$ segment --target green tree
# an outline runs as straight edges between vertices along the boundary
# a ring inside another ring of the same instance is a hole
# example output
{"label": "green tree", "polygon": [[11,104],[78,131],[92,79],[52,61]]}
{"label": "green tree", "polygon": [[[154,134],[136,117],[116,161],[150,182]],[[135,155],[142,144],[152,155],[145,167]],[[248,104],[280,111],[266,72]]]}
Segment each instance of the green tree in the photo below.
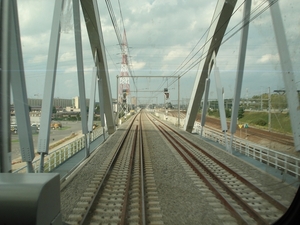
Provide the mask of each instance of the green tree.
{"label": "green tree", "polygon": [[240,119],[244,117],[244,109],[241,107],[239,107],[238,114],[238,119]]}
{"label": "green tree", "polygon": [[52,113],[56,113],[57,111],[55,106],[53,106],[52,109]]}

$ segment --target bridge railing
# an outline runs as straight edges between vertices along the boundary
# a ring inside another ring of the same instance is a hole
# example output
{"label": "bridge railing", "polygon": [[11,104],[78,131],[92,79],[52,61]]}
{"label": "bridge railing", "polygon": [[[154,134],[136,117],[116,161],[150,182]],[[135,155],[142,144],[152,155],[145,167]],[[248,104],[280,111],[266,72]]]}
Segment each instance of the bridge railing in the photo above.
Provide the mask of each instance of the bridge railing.
{"label": "bridge railing", "polygon": [[[242,154],[252,158],[262,163],[266,164],[294,177],[298,179],[300,178],[300,159],[287,154],[283,153],[261,146],[249,141],[235,137],[233,140],[232,146],[233,150],[241,153]],[[204,128],[202,133],[203,137],[207,138],[216,142],[226,147],[226,141],[224,133],[212,130],[208,128]],[[194,129],[195,132],[200,133],[201,126],[195,126]]]}
{"label": "bridge railing", "polygon": [[[256,160],[267,165],[275,168],[298,179],[300,178],[300,159],[287,154],[283,153],[261,146],[249,141],[235,137],[232,144],[232,149]],[[226,139],[224,133],[220,132],[204,127],[202,132],[203,137],[207,138],[224,146],[229,142],[230,135],[228,135],[226,144]],[[160,118],[168,121],[176,125],[175,122],[177,118],[169,116],[166,117],[163,113],[155,112],[155,115]],[[195,122],[193,132],[200,134],[201,130],[200,122]],[[184,120],[180,120],[181,126],[183,126]]]}
{"label": "bridge railing", "polygon": [[[77,138],[71,142],[62,146],[46,155],[44,159],[44,172],[49,172],[76,154],[76,153],[85,148],[85,140],[84,136],[80,136],[82,137]],[[90,138],[91,142],[100,137],[102,133],[102,129],[98,128],[100,129],[96,129],[90,134]],[[39,170],[40,164],[40,157],[32,162],[33,167],[36,174]],[[25,165],[15,170],[13,170],[13,173],[26,173],[27,171],[27,166]]]}

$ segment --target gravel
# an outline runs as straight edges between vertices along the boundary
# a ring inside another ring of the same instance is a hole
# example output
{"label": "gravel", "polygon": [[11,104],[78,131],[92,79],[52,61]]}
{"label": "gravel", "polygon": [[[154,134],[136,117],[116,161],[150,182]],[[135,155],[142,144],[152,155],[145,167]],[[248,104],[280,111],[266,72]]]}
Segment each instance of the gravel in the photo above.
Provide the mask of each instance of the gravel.
{"label": "gravel", "polygon": [[[169,144],[164,140],[162,135],[158,132],[148,120],[145,120],[143,125],[145,130],[144,135],[145,138],[144,145],[148,150],[151,157],[153,171],[161,207],[163,214],[163,224],[224,224],[221,216],[219,216],[220,208],[210,202],[210,196],[195,184],[191,177],[187,175],[185,168],[179,161]],[[100,168],[102,164],[108,155],[118,144],[123,133],[126,129],[129,123],[125,123],[112,135],[104,142],[89,160],[61,192],[61,203],[63,220],[65,221],[79,199],[81,194],[87,187],[93,176],[93,172]],[[259,185],[271,195],[279,199],[284,199],[287,206],[292,200],[296,192],[296,188],[290,186],[245,162],[237,158],[189,133],[174,127],[182,134],[192,140],[210,153],[214,155],[225,163],[234,165],[237,169],[239,173],[249,175]]]}

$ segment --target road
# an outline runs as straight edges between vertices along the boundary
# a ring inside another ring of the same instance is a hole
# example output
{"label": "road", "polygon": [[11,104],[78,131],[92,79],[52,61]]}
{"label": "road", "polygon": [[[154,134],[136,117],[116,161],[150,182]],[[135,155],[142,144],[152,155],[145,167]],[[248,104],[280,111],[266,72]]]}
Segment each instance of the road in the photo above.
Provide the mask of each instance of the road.
{"label": "road", "polygon": [[[75,122],[66,121],[62,122],[62,129],[51,130],[50,133],[50,137],[49,144],[50,146],[55,143],[64,138],[69,136],[73,133],[81,133],[81,121]],[[11,137],[11,143],[12,159],[13,161],[18,159],[21,157],[20,148],[20,144],[18,134],[12,134]],[[33,141],[35,152],[37,152],[38,132],[37,134],[33,134]]]}

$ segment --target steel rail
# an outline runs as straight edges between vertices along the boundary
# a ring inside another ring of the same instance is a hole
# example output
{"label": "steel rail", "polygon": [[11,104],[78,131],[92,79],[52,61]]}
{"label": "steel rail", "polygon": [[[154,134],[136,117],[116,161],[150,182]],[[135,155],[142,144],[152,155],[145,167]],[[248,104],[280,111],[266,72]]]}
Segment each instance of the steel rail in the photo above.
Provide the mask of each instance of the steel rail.
{"label": "steel rail", "polygon": [[229,211],[233,217],[237,220],[238,224],[248,224],[239,212],[235,209],[235,207],[231,205],[231,203],[227,201],[227,200],[216,188],[196,167],[182,152],[174,142],[173,142],[162,128],[151,121],[157,128],[165,137],[174,148],[198,176],[209,188],[214,194],[222,203]]}
{"label": "steel rail", "polygon": [[140,114],[139,125],[140,128],[139,133],[139,137],[140,143],[139,141],[140,152],[139,156],[140,166],[140,186],[141,184],[140,191],[141,189],[140,206],[141,210],[140,217],[140,224],[142,225],[146,225],[146,203],[145,184],[145,180],[144,173],[145,169],[144,164],[144,150],[143,137],[142,122],[142,117]]}
{"label": "steel rail", "polygon": [[137,115],[136,115],[134,119],[132,121],[129,127],[123,136],[121,142],[120,142],[114,155],[112,158],[108,167],[103,178],[96,191],[96,193],[92,198],[89,205],[86,209],[85,213],[82,216],[82,218],[80,222],[80,225],[86,224],[87,221],[86,221],[92,208],[95,207],[95,201],[101,194],[101,193],[104,189],[105,184],[107,181],[109,177],[113,167],[114,166],[119,155],[127,137],[129,133]]}
{"label": "steel rail", "polygon": [[[180,154],[186,161],[190,165],[189,159],[185,156],[183,156],[183,154],[179,148],[177,146],[180,146],[181,149],[192,158],[192,160],[196,163],[214,180],[235,200],[258,224],[268,224],[268,222],[239,196],[226,184],[220,179],[212,172],[201,162],[191,153],[187,150],[185,146],[184,146],[163,128],[160,126],[161,130],[166,134],[165,137],[169,136],[168,140],[172,142],[176,147],[176,149]],[[176,145],[174,143],[178,144]]]}
{"label": "steel rail", "polygon": [[278,209],[284,212],[287,210],[287,207],[283,205],[283,204],[276,200],[266,193],[250,182],[241,176],[233,170],[217,159],[202,149],[194,143],[187,139],[187,138],[180,134],[175,130],[166,124],[161,122],[163,124],[175,133],[181,138],[189,144],[198,150],[206,156],[208,157],[216,163],[221,167],[231,174],[246,185],[248,187],[259,195],[263,198],[269,202]]}
{"label": "steel rail", "polygon": [[121,219],[120,224],[123,225],[127,224],[127,209],[129,201],[129,193],[131,181],[131,176],[133,168],[134,161],[134,157],[136,149],[137,144],[138,132],[139,127],[140,126],[136,125],[135,133],[134,136],[133,143],[131,147],[130,159],[129,163],[127,181],[124,195],[125,194],[122,208]]}

